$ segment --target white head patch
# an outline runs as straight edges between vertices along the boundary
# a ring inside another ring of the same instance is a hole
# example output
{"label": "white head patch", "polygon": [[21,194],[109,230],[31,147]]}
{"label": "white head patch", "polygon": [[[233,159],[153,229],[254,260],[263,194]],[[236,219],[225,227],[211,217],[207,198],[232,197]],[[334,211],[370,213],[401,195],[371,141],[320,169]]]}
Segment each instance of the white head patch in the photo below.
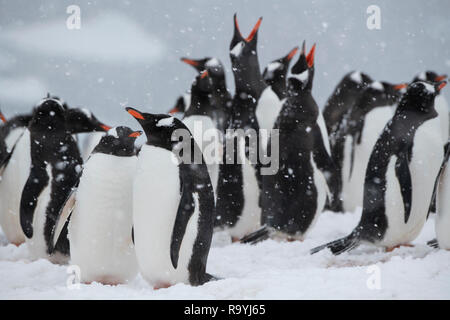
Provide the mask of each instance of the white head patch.
{"label": "white head patch", "polygon": [[376,90],[383,91],[384,89],[384,88],[381,82],[377,81],[375,81],[370,84],[370,86],[371,88]]}
{"label": "white head patch", "polygon": [[361,72],[357,71],[353,72],[350,76],[350,79],[355,82],[358,83],[362,83],[362,77]]}
{"label": "white head patch", "polygon": [[236,57],[240,56],[242,52],[242,50],[244,46],[244,45],[243,41],[240,41],[240,42],[236,44],[230,52],[230,54]]}
{"label": "white head patch", "polygon": [[174,117],[169,117],[167,118],[166,118],[159,120],[157,124],[155,125],[158,127],[168,127],[173,126]]}
{"label": "white head patch", "polygon": [[268,72],[272,72],[278,69],[281,69],[282,68],[282,64],[279,62],[272,62],[268,64],[267,69]]}
{"label": "white head patch", "polygon": [[218,59],[214,58],[212,58],[208,60],[205,65],[207,67],[220,67],[220,63]]}
{"label": "white head patch", "polygon": [[426,80],[426,72],[422,72],[416,77],[421,80]]}
{"label": "white head patch", "polygon": [[309,75],[308,70],[306,70],[299,74],[292,74],[291,72],[290,77],[291,77],[296,79],[303,83],[307,82]]}
{"label": "white head patch", "polygon": [[116,127],[112,128],[107,132],[107,135],[112,136],[115,138],[119,138],[116,128]]}
{"label": "white head patch", "polygon": [[91,111],[85,108],[81,108],[81,111],[90,119],[92,118],[92,114]]}
{"label": "white head patch", "polygon": [[431,85],[431,84],[424,82],[419,82],[422,83],[425,87],[425,88],[428,92],[433,94],[435,93],[435,89],[434,86]]}

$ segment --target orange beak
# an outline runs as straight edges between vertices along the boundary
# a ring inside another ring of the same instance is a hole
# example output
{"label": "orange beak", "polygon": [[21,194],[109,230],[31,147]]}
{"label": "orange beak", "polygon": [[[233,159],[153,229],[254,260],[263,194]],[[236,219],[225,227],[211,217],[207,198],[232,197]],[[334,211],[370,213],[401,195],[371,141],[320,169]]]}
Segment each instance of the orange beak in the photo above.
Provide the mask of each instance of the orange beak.
{"label": "orange beak", "polygon": [[142,135],[142,132],[141,131],[137,131],[132,133],[128,136],[130,137],[135,138],[137,138]]}
{"label": "orange beak", "polygon": [[[253,29],[249,35],[245,40],[247,42],[253,41],[252,40],[256,34],[259,28],[262,21],[262,17],[260,17],[257,22]],[[237,25],[237,20],[236,23]]]}
{"label": "orange beak", "polygon": [[447,82],[445,82],[441,83],[438,87],[439,91],[441,91],[447,84]]}
{"label": "orange beak", "polygon": [[199,65],[199,62],[198,62],[194,60],[185,58],[181,58],[181,61],[187,64],[195,67]]}
{"label": "orange beak", "polygon": [[144,120],[144,118],[142,114],[135,110],[130,108],[126,108],[127,112],[135,118],[137,119]]}
{"label": "orange beak", "polygon": [[105,132],[109,131],[112,127],[102,124],[100,126]]}
{"label": "orange beak", "polygon": [[447,75],[439,75],[441,76],[437,76],[435,79],[435,82],[438,82],[443,80],[447,78]]}
{"label": "orange beak", "polygon": [[203,79],[209,75],[207,70],[206,70],[201,74],[200,78]]}
{"label": "orange beak", "polygon": [[309,69],[310,68],[314,65],[314,59],[316,44],[314,44],[311,49],[306,58]]}
{"label": "orange beak", "polygon": [[296,47],[290,51],[287,57],[288,62],[289,61],[294,57],[297,52],[299,48],[297,47]]}
{"label": "orange beak", "polygon": [[407,87],[408,85],[407,83],[404,83],[396,85],[393,87],[393,89],[399,91],[397,90],[401,90]]}
{"label": "orange beak", "polygon": [[181,111],[176,107],[172,108],[168,113],[168,114],[172,115],[177,113]]}
{"label": "orange beak", "polygon": [[3,113],[0,112],[0,118],[3,123],[6,123],[7,121],[3,114]]}

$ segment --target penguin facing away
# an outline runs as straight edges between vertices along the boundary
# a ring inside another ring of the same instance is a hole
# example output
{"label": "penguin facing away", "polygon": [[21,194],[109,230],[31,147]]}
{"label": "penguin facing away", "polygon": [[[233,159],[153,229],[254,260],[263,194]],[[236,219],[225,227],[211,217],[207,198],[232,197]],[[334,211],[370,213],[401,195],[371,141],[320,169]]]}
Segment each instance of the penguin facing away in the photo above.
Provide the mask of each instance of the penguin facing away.
{"label": "penguin facing away", "polygon": [[319,123],[319,115],[320,111],[311,94],[314,71],[314,49],[307,57],[304,48],[298,61],[293,67],[292,73],[288,79],[288,95],[274,127],[279,130],[279,170],[272,175],[263,175],[262,202],[262,216],[261,223],[264,227],[242,239],[243,243],[256,243],[269,237],[290,240],[303,240],[311,228],[324,207],[328,192],[327,182],[325,177],[326,173],[332,171],[334,166],[326,146],[328,142],[328,135],[323,135]]}
{"label": "penguin facing away", "polygon": [[[184,283],[194,285],[201,285],[214,278],[206,272],[206,265],[213,232],[214,220],[214,197],[208,172],[205,164],[201,161],[197,163],[185,158],[186,155],[180,156],[180,147],[183,153],[187,150],[200,151],[186,126],[179,120],[170,116],[144,113],[132,108],[126,109],[142,126],[147,137],[147,143],[143,145],[139,154],[133,189],[133,214],[135,249],[139,268],[144,278],[156,288],[168,287],[177,283]],[[189,138],[182,141],[172,138],[176,130]]]}
{"label": "penguin facing away", "polygon": [[363,95],[351,110],[346,120],[347,124],[347,128],[337,133],[337,141],[342,141],[344,151],[342,165],[342,195],[344,210],[346,212],[352,212],[358,207],[362,207],[364,183],[365,173],[371,152],[379,136],[387,123],[392,117],[395,111],[396,106],[401,97],[402,92],[407,87],[406,83],[395,85],[385,82],[374,81],[365,89]]}
{"label": "penguin facing away", "polygon": [[407,245],[418,236],[427,218],[433,194],[433,187],[439,172],[444,154],[440,140],[441,133],[439,120],[434,105],[435,97],[444,86],[446,82],[434,83],[419,81],[409,85],[399,104],[393,117],[386,126],[376,143],[370,157],[365,178],[363,208],[362,216],[358,225],[349,236],[312,249],[310,253],[315,253],[325,248],[329,248],[334,255],[353,249],[362,243],[369,243],[386,248],[390,250],[401,245]]}
{"label": "penguin facing away", "polygon": [[81,271],[80,278],[81,282],[86,283],[96,282],[112,285],[126,283],[134,279],[137,274],[137,263],[132,240],[132,223],[133,181],[137,163],[134,145],[136,138],[140,136],[142,132],[136,132],[127,127],[117,127],[109,130],[102,138],[85,164],[76,189],[72,192],[61,212],[56,229],[54,239],[54,245],[70,215],[68,238],[70,243],[71,264],[79,266]]}
{"label": "penguin facing away", "polygon": [[299,48],[295,47],[285,56],[269,63],[266,67],[263,72],[263,77],[267,85],[271,87],[274,92],[276,93],[280,100],[284,99],[287,95],[287,73],[289,69],[290,62],[297,52]]}

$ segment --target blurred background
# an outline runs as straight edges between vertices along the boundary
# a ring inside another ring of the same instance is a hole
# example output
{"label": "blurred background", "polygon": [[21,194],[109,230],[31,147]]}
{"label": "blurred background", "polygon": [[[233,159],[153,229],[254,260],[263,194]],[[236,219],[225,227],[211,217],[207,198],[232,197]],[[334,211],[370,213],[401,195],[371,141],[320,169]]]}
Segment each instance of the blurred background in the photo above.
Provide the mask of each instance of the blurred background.
{"label": "blurred background", "polygon": [[[450,74],[450,46],[448,34],[450,27],[450,0],[423,1],[417,0],[386,1],[382,0],[313,1],[309,0],[257,1],[197,0],[143,1],[120,0],[116,1],[96,0],[0,0],[0,107],[7,117],[27,111],[48,92],[61,97],[71,105],[88,107],[103,121],[111,125],[126,124],[136,127],[136,123],[122,110],[127,105],[158,113],[167,112],[174,104],[177,97],[189,89],[195,74],[194,69],[179,61],[182,56],[197,58],[208,56],[218,57],[227,68],[227,80],[230,91],[234,92],[234,81],[230,70],[229,45],[233,30],[232,15],[237,12],[241,31],[246,37],[259,17],[264,16],[259,32],[259,44],[258,51],[261,69],[269,62],[282,56],[306,40],[308,49],[316,41],[316,73],[313,93],[321,108],[338,82],[346,72],[357,69],[366,72],[375,79],[396,82],[410,81],[416,73],[428,69]],[[78,5],[81,9],[81,30],[69,30],[66,26],[67,15],[66,10],[69,5]],[[368,6],[374,4],[381,8],[381,30],[369,30],[366,25]],[[449,90],[444,90],[446,97],[450,97]]]}

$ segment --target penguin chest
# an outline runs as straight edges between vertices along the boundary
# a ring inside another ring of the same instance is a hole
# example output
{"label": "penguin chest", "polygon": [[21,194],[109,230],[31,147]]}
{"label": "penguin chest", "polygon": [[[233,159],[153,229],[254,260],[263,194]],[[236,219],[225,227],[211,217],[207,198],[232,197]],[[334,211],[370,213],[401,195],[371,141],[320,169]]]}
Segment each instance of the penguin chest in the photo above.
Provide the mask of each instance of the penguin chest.
{"label": "penguin chest", "polygon": [[214,192],[216,194],[217,183],[218,179],[219,165],[223,157],[223,151],[222,134],[216,127],[214,121],[210,117],[206,116],[195,115],[184,118],[183,122],[191,132],[197,144],[202,152],[204,161],[205,161],[211,181]]}
{"label": "penguin chest", "polygon": [[18,141],[9,162],[2,175],[0,183],[0,224],[9,242],[19,245],[24,242],[25,238],[20,223],[20,204],[22,192],[29,175],[31,165],[30,142],[30,132],[26,129]]}
{"label": "penguin chest", "polygon": [[444,144],[448,141],[449,135],[449,109],[445,97],[441,94],[435,97],[435,108],[438,114],[438,118],[440,119],[440,123],[442,135],[443,143]]}
{"label": "penguin chest", "polygon": [[439,186],[437,200],[437,214],[435,224],[437,238],[440,248],[450,250],[450,189],[450,168],[448,164],[446,168],[442,174]]}
{"label": "penguin chest", "polygon": [[424,122],[417,130],[414,137],[413,143],[411,160],[409,166],[412,191],[410,216],[408,220],[405,224],[405,213],[400,183],[396,176],[395,169],[396,156],[392,157],[387,171],[386,210],[388,222],[388,227],[382,243],[387,246],[394,246],[411,242],[416,238],[422,229],[427,217],[430,204],[435,181],[443,158],[443,152],[440,138],[441,134],[439,119],[435,118]]}
{"label": "penguin chest", "polygon": [[7,149],[8,152],[12,152],[11,151],[14,146],[18,141],[27,128],[23,127],[19,127],[12,130],[11,131],[7,136],[5,139],[5,142]]}
{"label": "penguin chest", "polygon": [[144,145],[140,151],[134,182],[133,207],[133,217],[136,255],[140,269],[144,278],[152,284],[157,286],[170,284],[171,285],[179,282],[188,283],[189,279],[188,265],[192,254],[198,217],[198,212],[192,216],[189,222],[181,245],[177,270],[173,267],[170,254],[172,237],[176,218],[181,197],[180,178],[178,163],[172,152],[165,149]]}
{"label": "penguin chest", "polygon": [[268,137],[270,136],[270,130],[273,129],[274,125],[282,106],[282,104],[280,100],[271,87],[267,87],[262,93],[257,103],[256,110],[256,115],[260,131],[261,130],[265,130],[265,134],[261,134],[261,146],[266,149]]}
{"label": "penguin chest", "polygon": [[328,133],[323,115],[321,111],[319,110],[318,109],[318,114],[317,123],[320,129],[321,134],[323,142],[325,146],[325,148],[329,155],[331,156],[330,144],[328,136]]}
{"label": "penguin chest", "polygon": [[122,283],[132,279],[137,274],[137,265],[132,238],[132,213],[133,179],[137,161],[137,157],[120,157],[96,153],[89,160],[85,165],[76,195],[76,205],[69,224],[69,237],[71,252],[71,263],[77,265],[81,268],[81,281],[86,282],[99,281],[116,283]]}
{"label": "penguin chest", "polygon": [[102,138],[105,134],[104,132],[91,132],[93,133],[89,133],[79,134],[77,135],[79,139],[79,143],[81,146],[80,148],[83,161],[86,161],[89,157]]}
{"label": "penguin chest", "polygon": [[375,145],[387,122],[392,118],[394,109],[392,106],[386,106],[384,107],[378,107],[374,109],[365,116],[364,126],[361,133],[361,139],[360,143],[351,141],[346,146],[345,154],[349,156],[346,160],[346,165],[349,169],[347,179],[343,180],[343,188],[345,196],[344,204],[345,210],[353,212],[358,207],[362,207],[365,175],[370,156]]}

